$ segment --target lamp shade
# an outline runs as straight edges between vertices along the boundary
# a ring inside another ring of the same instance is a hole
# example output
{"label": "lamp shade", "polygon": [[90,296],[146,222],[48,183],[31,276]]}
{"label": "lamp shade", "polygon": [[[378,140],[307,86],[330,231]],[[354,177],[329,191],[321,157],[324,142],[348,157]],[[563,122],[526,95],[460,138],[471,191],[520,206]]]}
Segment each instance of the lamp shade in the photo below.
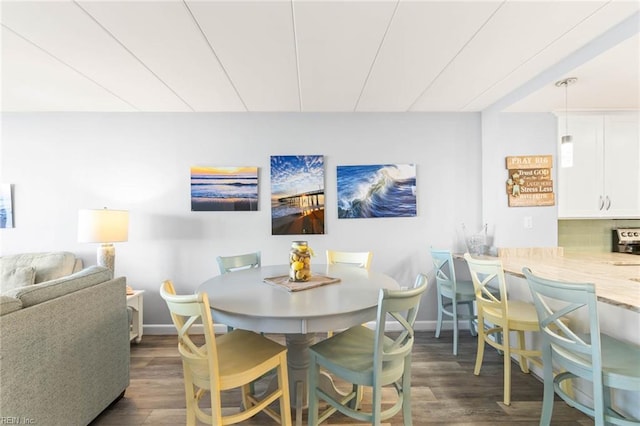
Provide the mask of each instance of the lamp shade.
{"label": "lamp shade", "polygon": [[128,240],[128,232],[129,212],[122,210],[109,210],[105,208],[100,210],[96,209],[83,209],[79,210],[78,219],[78,242],[93,242],[102,243],[123,242]]}

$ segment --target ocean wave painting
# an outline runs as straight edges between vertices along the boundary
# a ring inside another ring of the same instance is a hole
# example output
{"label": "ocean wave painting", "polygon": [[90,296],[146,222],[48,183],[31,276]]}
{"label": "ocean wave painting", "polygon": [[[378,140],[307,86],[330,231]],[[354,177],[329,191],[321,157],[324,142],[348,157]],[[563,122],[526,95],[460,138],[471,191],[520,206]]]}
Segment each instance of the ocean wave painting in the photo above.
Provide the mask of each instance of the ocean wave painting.
{"label": "ocean wave painting", "polygon": [[193,166],[191,170],[191,211],[257,211],[258,201],[258,176],[257,167],[205,167]]}
{"label": "ocean wave painting", "polygon": [[0,228],[14,228],[13,220],[12,199],[12,184],[0,184]]}
{"label": "ocean wave painting", "polygon": [[337,166],[337,173],[338,218],[368,218],[391,217],[411,217],[417,215],[416,190],[416,168],[414,164],[386,164],[382,165],[367,165]]}

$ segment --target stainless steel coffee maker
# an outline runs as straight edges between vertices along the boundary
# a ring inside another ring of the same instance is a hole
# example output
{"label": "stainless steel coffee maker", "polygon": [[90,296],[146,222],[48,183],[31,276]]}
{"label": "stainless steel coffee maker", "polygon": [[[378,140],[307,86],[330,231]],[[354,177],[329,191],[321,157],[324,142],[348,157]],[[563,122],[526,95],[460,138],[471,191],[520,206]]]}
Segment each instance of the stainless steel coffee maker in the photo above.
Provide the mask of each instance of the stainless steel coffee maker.
{"label": "stainless steel coffee maker", "polygon": [[621,228],[612,230],[612,252],[616,252],[634,254],[640,254],[640,228]]}

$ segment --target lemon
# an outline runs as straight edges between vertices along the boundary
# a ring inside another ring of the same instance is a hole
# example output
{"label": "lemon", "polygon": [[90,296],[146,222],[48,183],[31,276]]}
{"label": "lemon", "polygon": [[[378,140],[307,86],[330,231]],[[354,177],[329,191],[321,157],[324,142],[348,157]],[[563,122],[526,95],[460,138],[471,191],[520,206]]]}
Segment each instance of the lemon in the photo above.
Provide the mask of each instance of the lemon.
{"label": "lemon", "polygon": [[299,271],[304,267],[304,263],[300,261],[297,261],[293,262],[291,266],[292,266],[293,270],[298,271]]}

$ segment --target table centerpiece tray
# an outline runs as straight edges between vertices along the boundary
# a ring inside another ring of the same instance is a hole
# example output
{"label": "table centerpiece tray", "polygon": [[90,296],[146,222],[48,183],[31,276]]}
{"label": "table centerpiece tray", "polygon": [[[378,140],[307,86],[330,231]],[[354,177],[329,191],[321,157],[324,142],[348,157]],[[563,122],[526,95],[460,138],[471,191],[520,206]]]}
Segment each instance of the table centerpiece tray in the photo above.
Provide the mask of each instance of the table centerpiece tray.
{"label": "table centerpiece tray", "polygon": [[263,282],[280,287],[290,292],[302,291],[321,286],[340,282],[340,278],[337,278],[320,275],[312,275],[308,281],[299,282],[291,281],[288,275],[283,275],[274,277],[264,278]]}

